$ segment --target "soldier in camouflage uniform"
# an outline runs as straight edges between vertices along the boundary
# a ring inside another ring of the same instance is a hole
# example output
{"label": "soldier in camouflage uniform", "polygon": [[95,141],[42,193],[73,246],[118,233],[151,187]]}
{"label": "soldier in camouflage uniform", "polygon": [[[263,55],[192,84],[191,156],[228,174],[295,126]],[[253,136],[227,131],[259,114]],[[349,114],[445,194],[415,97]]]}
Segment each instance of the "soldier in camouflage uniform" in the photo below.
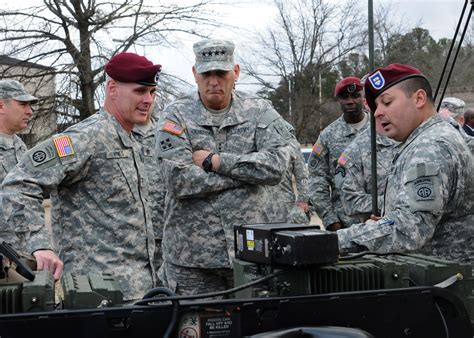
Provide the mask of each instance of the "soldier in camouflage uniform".
{"label": "soldier in camouflage uniform", "polygon": [[0,80],[0,184],[7,174],[18,162],[23,154],[26,152],[27,148],[23,141],[14,133],[16,133],[26,128],[28,122],[32,116],[31,104],[38,102],[37,98],[27,93],[23,86],[18,81],[12,80]]}
{"label": "soldier in camouflage uniform", "polygon": [[[279,184],[270,188],[272,191],[271,204],[273,211],[274,222],[305,223],[309,223],[309,216],[308,175],[308,170],[305,163],[304,158],[301,152],[301,147],[295,136],[289,141],[290,149],[288,168],[283,178]],[[294,134],[294,129],[292,125],[285,120],[284,123],[291,134]],[[296,186],[296,195],[294,190],[293,178]]]}
{"label": "soldier in camouflage uniform", "polygon": [[393,64],[377,70],[370,75],[365,85],[366,99],[376,118],[377,130],[386,136],[401,142],[399,151],[393,161],[393,167],[388,177],[382,217],[338,231],[339,246],[342,253],[364,250],[369,250],[384,253],[398,251],[419,252],[443,257],[449,259],[473,263],[474,233],[474,159],[461,135],[436,114],[430,85],[418,69],[403,64]]}
{"label": "soldier in camouflage uniform", "polygon": [[[148,190],[149,194],[148,203],[151,215],[155,238],[155,243],[154,266],[157,273],[162,263],[162,252],[161,247],[164,219],[164,210],[166,191],[158,164],[155,152],[155,131],[157,119],[153,113],[154,109],[148,120],[142,124],[136,124],[132,132],[133,137],[141,144],[141,152],[148,180]],[[158,279],[157,286],[162,284]]]}
{"label": "soldier in camouflage uniform", "polygon": [[439,112],[439,116],[451,124],[462,136],[465,140],[469,147],[472,153],[474,154],[474,137],[468,135],[464,127],[465,121],[464,113],[465,111],[465,103],[463,100],[453,97],[447,97],[442,101]]}
{"label": "soldier in camouflage uniform", "polygon": [[335,92],[335,96],[340,103],[343,115],[323,130],[314,146],[308,162],[309,176],[309,191],[310,199],[314,208],[321,219],[324,226],[329,230],[334,231],[340,228],[350,225],[350,219],[345,217],[338,191],[335,187],[335,173],[338,159],[343,151],[355,137],[358,133],[366,128],[368,119],[367,115],[363,110],[363,97],[361,80],[356,77],[348,77],[343,79],[336,85]]}
{"label": "soldier in camouflage uniform", "polygon": [[39,269],[51,269],[57,279],[61,273],[62,264],[51,249],[51,243],[44,221],[41,202],[45,193],[55,189],[52,213],[60,223],[52,225],[53,233],[65,271],[78,274],[93,273],[109,273],[118,281],[126,300],[140,299],[147,290],[155,286],[155,274],[153,266],[154,244],[154,235],[147,203],[147,181],[144,167],[140,157],[140,146],[130,135],[135,123],[143,123],[147,119],[155,97],[156,81],[161,65],[155,65],[144,57],[131,53],[120,53],[112,58],[105,67],[107,75],[104,108],[99,112],[28,151],[16,168],[12,170],[3,182],[3,207],[7,222],[27,249],[36,257]]}
{"label": "soldier in camouflage uniform", "polygon": [[[361,223],[366,221],[370,217],[372,209],[372,184],[370,128],[366,128],[365,130],[358,134],[341,155],[338,160],[338,164],[336,169],[335,184],[337,191],[339,191],[342,204],[346,219],[350,219],[350,224]],[[385,191],[386,179],[391,169],[391,164],[397,150],[398,142],[377,133],[376,134],[377,172],[377,185],[378,205],[380,208],[383,204],[383,195]]]}
{"label": "soldier in camouflage uniform", "polygon": [[193,45],[196,60],[193,70],[199,91],[183,97],[168,106],[160,117],[157,128],[157,150],[169,198],[165,206],[165,225],[163,237],[163,264],[159,275],[166,286],[181,294],[198,294],[233,287],[232,262],[234,255],[234,226],[247,223],[270,222],[267,186],[279,183],[286,169],[288,158],[287,140],[292,138],[279,115],[267,101],[237,92],[233,88],[240,72],[240,66],[233,61],[234,43],[223,40],[203,40]]}

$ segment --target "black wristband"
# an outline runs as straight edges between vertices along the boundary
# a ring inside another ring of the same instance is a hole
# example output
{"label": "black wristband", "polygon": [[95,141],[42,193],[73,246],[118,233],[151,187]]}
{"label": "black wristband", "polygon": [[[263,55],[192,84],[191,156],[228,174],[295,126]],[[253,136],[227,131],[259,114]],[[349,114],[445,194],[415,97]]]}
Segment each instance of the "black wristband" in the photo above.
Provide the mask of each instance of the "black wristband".
{"label": "black wristband", "polygon": [[202,164],[203,169],[207,172],[211,172],[212,170],[212,157],[216,154],[211,152],[203,161]]}

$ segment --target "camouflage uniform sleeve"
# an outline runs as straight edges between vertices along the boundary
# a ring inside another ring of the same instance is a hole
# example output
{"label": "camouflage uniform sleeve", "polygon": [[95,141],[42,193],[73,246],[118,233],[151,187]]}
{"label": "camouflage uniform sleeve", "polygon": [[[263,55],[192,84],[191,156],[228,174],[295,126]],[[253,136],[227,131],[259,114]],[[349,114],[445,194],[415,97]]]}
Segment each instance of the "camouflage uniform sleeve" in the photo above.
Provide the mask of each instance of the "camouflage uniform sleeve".
{"label": "camouflage uniform sleeve", "polygon": [[2,154],[0,154],[0,183],[2,182],[7,175],[7,170],[4,166],[3,164],[4,160],[2,156]]}
{"label": "camouflage uniform sleeve", "polygon": [[67,175],[72,176],[74,172],[84,172],[80,159],[85,157],[77,155],[80,147],[78,143],[72,142],[68,135],[67,137],[74,150],[73,154],[60,157],[52,139],[43,142],[27,152],[18,164],[7,176],[2,184],[3,204],[3,210],[6,222],[16,235],[14,242],[20,249],[31,253],[40,249],[52,249],[52,241],[44,220],[44,210],[42,203],[45,195],[50,192],[65,179]]}
{"label": "camouflage uniform sleeve", "polygon": [[240,186],[240,182],[231,178],[225,177],[213,172],[207,172],[193,163],[192,158],[193,150],[189,139],[185,131],[185,123],[179,119],[176,115],[165,111],[161,116],[157,124],[156,135],[156,150],[159,164],[162,170],[163,181],[169,193],[179,198],[195,198],[204,196],[227,189]]}
{"label": "camouflage uniform sleeve", "polygon": [[309,193],[310,199],[318,215],[321,219],[324,226],[327,226],[340,221],[336,213],[333,209],[331,201],[330,187],[331,183],[330,178],[329,153],[326,145],[324,141],[320,136],[314,146],[308,162],[309,178]]}
{"label": "camouflage uniform sleeve", "polygon": [[[424,246],[432,237],[450,198],[453,185],[456,179],[456,168],[459,164],[447,145],[438,143],[438,146],[425,149],[422,154],[408,158],[404,167],[400,182],[401,184],[393,188],[397,191],[394,201],[387,201],[394,207],[386,213],[382,219],[354,225],[346,229],[338,230],[340,252],[349,252],[359,245],[373,251],[381,252],[408,251],[416,250]],[[424,194],[416,194],[423,188]]]}
{"label": "camouflage uniform sleeve", "polygon": [[295,177],[297,192],[297,202],[308,202],[309,198],[308,185],[308,170],[306,165],[298,143],[297,141],[297,148],[294,148],[294,171],[293,173]]}
{"label": "camouflage uniform sleeve", "polygon": [[220,153],[220,166],[217,172],[222,175],[250,184],[262,184],[275,185],[280,182],[286,170],[290,154],[289,142],[293,136],[284,125],[280,116],[273,108],[268,108],[258,123],[256,133],[256,151],[248,154]]}
{"label": "camouflage uniform sleeve", "polygon": [[[346,149],[339,158],[335,178],[335,187],[339,190],[345,214],[351,216],[359,214],[368,213],[372,212],[372,196],[367,191],[366,183],[359,163],[357,163],[349,149]],[[382,197],[384,196],[379,196],[379,204]]]}

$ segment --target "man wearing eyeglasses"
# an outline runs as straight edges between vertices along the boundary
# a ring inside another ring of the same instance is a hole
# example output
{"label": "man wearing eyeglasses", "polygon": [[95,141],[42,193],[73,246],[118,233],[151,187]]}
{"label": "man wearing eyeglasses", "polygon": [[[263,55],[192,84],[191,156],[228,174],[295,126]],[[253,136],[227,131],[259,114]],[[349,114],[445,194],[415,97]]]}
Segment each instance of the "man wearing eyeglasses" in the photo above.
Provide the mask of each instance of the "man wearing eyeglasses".
{"label": "man wearing eyeglasses", "polygon": [[360,131],[364,130],[367,126],[368,116],[363,109],[363,87],[359,78],[355,77],[347,77],[338,82],[335,88],[335,97],[339,102],[343,115],[328,126],[322,131],[313,147],[308,166],[309,172],[309,193],[312,204],[327,230],[334,231],[346,227],[350,224],[350,220],[345,220],[342,205],[339,194],[335,188],[335,177],[338,158],[344,150]]}

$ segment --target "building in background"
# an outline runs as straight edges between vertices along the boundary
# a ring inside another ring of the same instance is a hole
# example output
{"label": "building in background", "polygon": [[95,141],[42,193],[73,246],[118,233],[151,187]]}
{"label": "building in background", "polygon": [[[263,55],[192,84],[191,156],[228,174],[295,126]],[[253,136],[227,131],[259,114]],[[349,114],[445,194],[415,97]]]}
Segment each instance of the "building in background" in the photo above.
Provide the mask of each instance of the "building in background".
{"label": "building in background", "polygon": [[0,55],[0,78],[5,79],[9,78],[17,80],[21,82],[29,93],[39,98],[39,102],[33,106],[33,117],[29,124],[28,128],[18,134],[25,142],[29,148],[57,131],[57,118],[55,108],[55,81],[54,68],[49,67],[17,59],[4,55]]}

